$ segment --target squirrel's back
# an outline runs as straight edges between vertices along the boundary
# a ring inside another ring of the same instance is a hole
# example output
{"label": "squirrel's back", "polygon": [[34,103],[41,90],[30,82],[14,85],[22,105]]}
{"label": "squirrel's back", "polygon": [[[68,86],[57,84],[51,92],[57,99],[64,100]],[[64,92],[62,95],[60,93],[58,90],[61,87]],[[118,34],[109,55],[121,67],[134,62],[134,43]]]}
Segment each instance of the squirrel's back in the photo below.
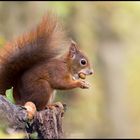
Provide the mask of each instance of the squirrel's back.
{"label": "squirrel's back", "polygon": [[0,50],[0,94],[5,94],[5,90],[12,87],[23,73],[28,70],[35,65],[36,65],[41,62],[44,61],[54,58],[60,54],[61,54],[60,51],[65,47],[61,47],[66,43],[65,36],[65,34],[60,23],[58,21],[57,17],[53,14],[49,12],[43,18],[40,24],[35,29],[28,33],[20,37],[16,40],[12,42],[9,43]]}

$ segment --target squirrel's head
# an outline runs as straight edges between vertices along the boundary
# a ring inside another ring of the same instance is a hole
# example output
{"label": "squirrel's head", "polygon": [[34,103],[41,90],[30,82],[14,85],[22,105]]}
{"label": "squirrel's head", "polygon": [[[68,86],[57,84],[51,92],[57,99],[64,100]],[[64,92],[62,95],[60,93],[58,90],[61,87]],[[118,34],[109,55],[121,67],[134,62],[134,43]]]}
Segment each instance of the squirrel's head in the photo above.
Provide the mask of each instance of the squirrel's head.
{"label": "squirrel's head", "polygon": [[82,53],[80,49],[74,41],[71,41],[71,43],[69,49],[68,57],[70,62],[70,69],[75,79],[79,79],[80,78],[85,79],[86,77],[86,75],[90,75],[93,74],[93,69],[91,67],[88,59],[83,52]]}

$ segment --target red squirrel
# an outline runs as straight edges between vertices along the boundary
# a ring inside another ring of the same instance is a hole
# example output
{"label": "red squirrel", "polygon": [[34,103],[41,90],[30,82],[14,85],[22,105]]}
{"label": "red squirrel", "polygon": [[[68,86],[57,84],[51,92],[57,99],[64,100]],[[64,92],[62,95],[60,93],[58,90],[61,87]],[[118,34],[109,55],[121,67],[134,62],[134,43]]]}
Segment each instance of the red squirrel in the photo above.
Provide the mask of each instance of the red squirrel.
{"label": "red squirrel", "polygon": [[[42,20],[35,29],[23,35],[15,40],[8,43],[0,51],[0,94],[4,95],[6,90],[13,87],[13,96],[17,104],[22,105],[29,101],[33,102],[38,110],[43,110],[48,105],[55,89],[66,90],[76,88],[89,88],[89,84],[85,81],[86,75],[91,75],[93,72],[88,59],[78,46],[74,41],[69,41],[66,37],[65,33],[57,17],[49,13],[44,16]],[[62,53],[63,49],[65,51]]]}

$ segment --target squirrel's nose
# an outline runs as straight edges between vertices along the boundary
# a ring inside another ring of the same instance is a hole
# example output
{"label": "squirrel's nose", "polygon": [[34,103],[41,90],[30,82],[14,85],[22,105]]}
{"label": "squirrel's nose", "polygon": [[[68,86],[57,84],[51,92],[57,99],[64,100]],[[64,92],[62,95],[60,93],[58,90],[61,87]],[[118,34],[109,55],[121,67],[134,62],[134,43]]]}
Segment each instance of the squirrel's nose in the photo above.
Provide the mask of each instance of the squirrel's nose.
{"label": "squirrel's nose", "polygon": [[94,72],[90,72],[90,75],[94,74],[92,73]]}
{"label": "squirrel's nose", "polygon": [[90,70],[89,74],[92,75],[93,74],[93,70]]}

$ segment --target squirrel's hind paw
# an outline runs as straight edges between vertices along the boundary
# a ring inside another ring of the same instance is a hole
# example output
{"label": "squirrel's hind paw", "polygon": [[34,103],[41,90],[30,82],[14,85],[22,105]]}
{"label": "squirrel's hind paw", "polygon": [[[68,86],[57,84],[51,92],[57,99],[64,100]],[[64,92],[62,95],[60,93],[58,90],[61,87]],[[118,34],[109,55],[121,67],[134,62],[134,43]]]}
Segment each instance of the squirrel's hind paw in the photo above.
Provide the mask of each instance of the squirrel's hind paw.
{"label": "squirrel's hind paw", "polygon": [[31,120],[33,119],[37,110],[35,104],[32,102],[26,102],[24,106],[25,107],[27,111],[28,119]]}

